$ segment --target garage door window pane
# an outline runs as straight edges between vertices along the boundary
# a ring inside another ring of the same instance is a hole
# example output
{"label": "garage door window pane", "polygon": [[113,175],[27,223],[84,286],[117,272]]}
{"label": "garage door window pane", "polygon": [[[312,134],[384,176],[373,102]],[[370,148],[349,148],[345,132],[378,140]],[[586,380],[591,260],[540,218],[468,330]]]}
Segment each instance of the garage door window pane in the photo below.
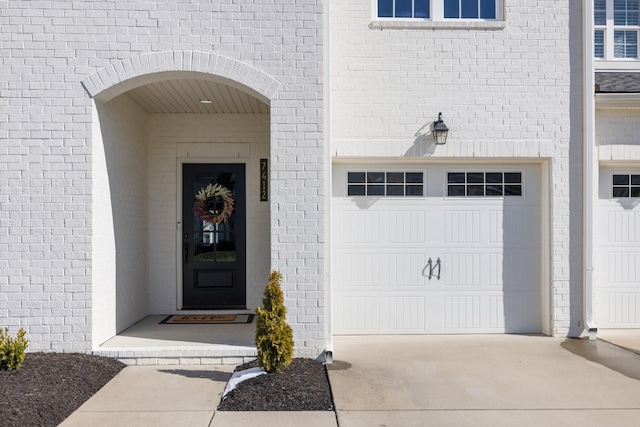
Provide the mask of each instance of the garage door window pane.
{"label": "garage door window pane", "polygon": [[423,196],[423,186],[421,185],[407,185],[406,190],[406,195],[409,196]]}
{"label": "garage door window pane", "polygon": [[484,196],[484,186],[482,185],[471,185],[467,186],[467,196]]}
{"label": "garage door window pane", "polygon": [[372,185],[367,187],[367,195],[370,196],[383,196],[385,193],[384,189],[385,190],[384,186],[380,185]]}
{"label": "garage door window pane", "polygon": [[349,184],[354,183],[364,183],[365,181],[365,172],[348,172],[348,182]]}
{"label": "garage door window pane", "polygon": [[504,190],[504,195],[507,196],[522,196],[522,186],[520,185],[505,185]]}
{"label": "garage door window pane", "polygon": [[387,196],[403,196],[404,194],[404,186],[402,185],[388,185],[387,188]]}
{"label": "garage door window pane", "polygon": [[623,175],[613,175],[613,185],[628,185],[629,183],[629,175],[625,175],[627,174]]}
{"label": "garage door window pane", "polygon": [[423,173],[421,172],[417,173],[413,172],[407,172],[406,175],[406,182],[409,183],[423,183]]}
{"label": "garage door window pane", "polygon": [[640,175],[631,175],[631,185],[640,185]]}
{"label": "garage door window pane", "polygon": [[516,173],[504,173],[504,182],[507,183],[521,183],[522,181],[522,174],[518,172]]}
{"label": "garage door window pane", "polygon": [[640,197],[640,187],[631,187],[631,197],[636,197],[634,198]]}
{"label": "garage door window pane", "polygon": [[486,196],[503,196],[503,186],[501,185],[487,185],[486,190]]}
{"label": "garage door window pane", "polygon": [[385,181],[385,176],[384,172],[368,172],[367,175],[367,182],[370,183],[384,183]]}
{"label": "garage door window pane", "polygon": [[503,174],[501,173],[497,173],[489,172],[487,173],[486,174],[486,182],[489,183],[502,183],[503,181]]}
{"label": "garage door window pane", "polygon": [[404,183],[404,173],[400,172],[387,172],[387,183]]}
{"label": "garage door window pane", "polygon": [[627,187],[614,187],[613,190],[613,197],[616,198],[620,198],[629,197],[629,188]]}
{"label": "garage door window pane", "polygon": [[484,173],[467,173],[467,182],[470,183],[484,183]]}
{"label": "garage door window pane", "polygon": [[464,173],[448,173],[448,183],[451,184],[465,183],[466,182]]}
{"label": "garage door window pane", "polygon": [[448,188],[448,196],[453,197],[463,197],[466,195],[465,192],[465,186],[463,185],[449,185]]}
{"label": "garage door window pane", "polygon": [[348,188],[348,196],[364,196],[365,194],[365,185],[349,185]]}

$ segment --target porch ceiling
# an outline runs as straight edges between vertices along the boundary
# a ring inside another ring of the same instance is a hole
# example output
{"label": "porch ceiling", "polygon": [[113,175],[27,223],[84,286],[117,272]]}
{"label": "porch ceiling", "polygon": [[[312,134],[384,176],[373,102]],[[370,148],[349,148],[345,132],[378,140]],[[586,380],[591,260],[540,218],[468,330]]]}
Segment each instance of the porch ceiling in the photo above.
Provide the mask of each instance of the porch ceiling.
{"label": "porch ceiling", "polygon": [[[175,79],[151,83],[128,91],[127,95],[143,109],[148,113],[163,113],[230,114],[269,114],[269,106],[256,98],[240,90],[225,84],[195,79]],[[210,101],[210,103],[204,103],[200,101]]]}

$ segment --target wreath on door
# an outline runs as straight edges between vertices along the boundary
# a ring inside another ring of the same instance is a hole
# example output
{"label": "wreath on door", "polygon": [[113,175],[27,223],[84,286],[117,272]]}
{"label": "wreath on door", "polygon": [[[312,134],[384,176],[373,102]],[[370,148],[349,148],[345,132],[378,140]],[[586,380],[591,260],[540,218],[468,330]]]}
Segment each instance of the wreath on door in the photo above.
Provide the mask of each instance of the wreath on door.
{"label": "wreath on door", "polygon": [[[199,219],[217,225],[228,221],[234,209],[234,201],[231,191],[227,188],[219,184],[210,184],[205,187],[201,188],[198,192],[196,196],[193,210]],[[211,199],[218,199],[222,201],[222,209],[212,211],[208,209]]]}

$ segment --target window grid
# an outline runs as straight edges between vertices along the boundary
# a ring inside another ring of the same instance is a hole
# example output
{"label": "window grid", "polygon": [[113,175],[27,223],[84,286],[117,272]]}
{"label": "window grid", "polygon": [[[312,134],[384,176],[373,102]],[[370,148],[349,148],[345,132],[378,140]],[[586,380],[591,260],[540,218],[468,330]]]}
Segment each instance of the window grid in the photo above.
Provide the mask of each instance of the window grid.
{"label": "window grid", "polygon": [[424,173],[412,171],[349,171],[347,174],[347,196],[352,197],[421,197],[424,195]]}
{"label": "window grid", "polygon": [[502,13],[504,0],[374,0],[373,4],[376,10],[375,14],[377,18],[411,19],[427,19],[435,21],[441,21],[447,19],[476,20],[496,20]]}
{"label": "window grid", "polygon": [[594,0],[594,57],[598,59],[607,60],[638,59],[638,34],[640,30],[640,0]]}
{"label": "window grid", "polygon": [[449,19],[495,19],[495,0],[444,0],[444,18]]}
{"label": "window grid", "polygon": [[637,31],[614,31],[614,58],[637,58]]}
{"label": "window grid", "polygon": [[430,0],[377,0],[378,6],[378,17],[383,18],[422,18],[426,19],[430,17]]}
{"label": "window grid", "polygon": [[612,177],[612,198],[636,198],[640,197],[640,175],[634,174],[614,174]]}
{"label": "window grid", "polygon": [[523,193],[522,172],[501,172],[492,171],[490,172],[447,172],[447,197],[499,197],[522,196]]}

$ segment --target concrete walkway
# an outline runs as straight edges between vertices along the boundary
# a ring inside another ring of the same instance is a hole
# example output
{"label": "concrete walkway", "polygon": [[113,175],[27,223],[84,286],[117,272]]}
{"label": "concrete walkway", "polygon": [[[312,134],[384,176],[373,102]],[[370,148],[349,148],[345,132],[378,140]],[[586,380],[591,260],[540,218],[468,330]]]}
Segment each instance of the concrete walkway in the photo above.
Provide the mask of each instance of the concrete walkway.
{"label": "concrete walkway", "polygon": [[229,365],[193,366],[172,365],[170,366],[128,366],[60,425],[62,427],[166,427],[184,426],[193,427],[277,426],[288,427],[314,427],[337,426],[335,412],[219,412],[215,410],[234,367]]}
{"label": "concrete walkway", "polygon": [[594,342],[545,337],[505,335],[485,336],[466,335],[462,336],[404,336],[336,337],[334,349],[335,363],[328,368],[337,412],[219,412],[215,410],[233,366],[131,366],[126,368],[99,392],[60,425],[64,427],[87,426],[187,426],[191,427],[278,426],[332,427],[379,426],[541,426],[637,426],[640,418],[640,355],[601,340]]}

